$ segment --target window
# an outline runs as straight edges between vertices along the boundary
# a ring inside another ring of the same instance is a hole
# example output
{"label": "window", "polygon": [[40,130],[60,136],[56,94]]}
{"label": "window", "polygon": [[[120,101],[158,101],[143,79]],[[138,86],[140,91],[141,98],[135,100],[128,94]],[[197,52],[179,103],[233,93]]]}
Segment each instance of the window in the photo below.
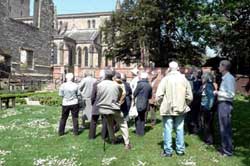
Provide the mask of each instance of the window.
{"label": "window", "polygon": [[92,20],[92,28],[94,28],[95,30],[96,26],[96,21],[94,20]]}
{"label": "window", "polygon": [[91,22],[92,21],[88,20],[88,27],[90,30],[91,26]]}
{"label": "window", "polygon": [[33,61],[34,63],[33,51],[29,50],[21,49],[20,54],[20,64],[21,68],[26,68],[33,69]]}
{"label": "window", "polygon": [[21,10],[20,16],[22,17],[23,14]]}
{"label": "window", "polygon": [[51,63],[53,64],[57,64],[57,48],[56,44],[53,44],[51,51]]}
{"label": "window", "polygon": [[3,74],[5,73],[1,73],[1,70],[2,71],[9,73],[10,73],[10,71],[11,61],[10,56],[1,55],[0,53],[0,72],[1,74],[0,75],[1,75],[0,78],[5,75]]}
{"label": "window", "polygon": [[88,48],[86,47],[84,48],[85,62],[85,67],[88,67],[88,63],[89,59],[88,54]]}
{"label": "window", "polygon": [[82,51],[80,47],[79,46],[77,51],[78,57],[78,65],[81,66],[82,64]]}
{"label": "window", "polygon": [[24,4],[24,0],[21,0],[21,4]]}

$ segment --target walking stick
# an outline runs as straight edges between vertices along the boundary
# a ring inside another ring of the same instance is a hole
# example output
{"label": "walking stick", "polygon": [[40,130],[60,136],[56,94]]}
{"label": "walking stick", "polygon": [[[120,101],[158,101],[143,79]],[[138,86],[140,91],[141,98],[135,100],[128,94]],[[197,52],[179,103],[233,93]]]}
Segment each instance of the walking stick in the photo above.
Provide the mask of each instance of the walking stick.
{"label": "walking stick", "polygon": [[106,148],[105,150],[105,139],[103,139],[103,150],[105,153]]}

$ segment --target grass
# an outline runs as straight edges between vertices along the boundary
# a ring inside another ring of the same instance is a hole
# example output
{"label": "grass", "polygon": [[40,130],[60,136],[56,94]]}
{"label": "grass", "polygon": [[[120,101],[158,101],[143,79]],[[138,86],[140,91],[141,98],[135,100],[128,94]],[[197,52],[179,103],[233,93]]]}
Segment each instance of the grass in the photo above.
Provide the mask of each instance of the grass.
{"label": "grass", "polygon": [[[103,151],[103,142],[99,134],[95,141],[88,141],[88,130],[85,130],[80,136],[75,136],[70,132],[66,135],[62,137],[57,137],[57,129],[60,116],[60,107],[53,107],[45,106],[33,107],[22,105],[17,107],[16,110],[12,109],[5,110],[0,112],[0,166],[4,165],[11,166],[48,165],[66,165],[99,166],[103,165],[120,166],[162,166],[166,165],[175,166],[183,165],[190,166],[232,166],[249,165],[250,161],[250,103],[242,96],[237,96],[234,107],[233,122],[235,153],[234,157],[228,158],[220,157],[216,151],[216,147],[204,145],[198,136],[190,135],[185,135],[186,149],[186,155],[181,157],[175,155],[171,158],[161,158],[160,154],[162,150],[162,126],[159,122],[156,127],[152,129],[147,124],[147,134],[143,137],[138,137],[133,133],[133,129],[130,129],[130,137],[133,148],[131,151],[124,150],[122,145],[114,145],[106,144],[106,152]],[[72,121],[68,122],[67,130],[72,129]],[[100,126],[97,131],[100,132]],[[217,145],[220,143],[217,140]]]}

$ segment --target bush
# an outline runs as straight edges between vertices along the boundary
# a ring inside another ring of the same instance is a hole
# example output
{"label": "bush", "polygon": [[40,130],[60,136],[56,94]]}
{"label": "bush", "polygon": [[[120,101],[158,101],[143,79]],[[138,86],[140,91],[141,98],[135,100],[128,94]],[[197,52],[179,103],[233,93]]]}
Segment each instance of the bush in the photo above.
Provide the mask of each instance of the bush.
{"label": "bush", "polygon": [[35,101],[39,101],[40,103],[40,104],[44,105],[53,106],[61,106],[62,102],[62,100],[60,96],[55,92],[47,92],[49,93],[35,94],[31,96],[30,97],[31,100]]}
{"label": "bush", "polygon": [[22,93],[13,92],[11,93],[0,94],[0,97],[16,97],[16,103],[22,104],[26,104],[25,97],[29,97],[31,101],[32,100],[35,101],[39,101],[41,105],[56,106],[61,106],[62,100],[60,96],[59,96],[57,92],[46,92],[32,93],[30,92]]}

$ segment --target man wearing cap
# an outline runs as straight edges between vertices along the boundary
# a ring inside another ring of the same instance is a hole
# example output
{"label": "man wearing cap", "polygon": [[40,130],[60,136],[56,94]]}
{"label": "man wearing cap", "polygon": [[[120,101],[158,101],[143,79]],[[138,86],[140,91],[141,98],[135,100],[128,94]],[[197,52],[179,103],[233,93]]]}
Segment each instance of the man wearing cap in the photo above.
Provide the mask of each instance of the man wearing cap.
{"label": "man wearing cap", "polygon": [[151,99],[152,95],[152,88],[148,81],[148,75],[146,72],[142,72],[141,75],[141,79],[138,83],[136,88],[133,94],[136,99],[136,107],[138,112],[138,116],[135,119],[136,130],[136,134],[139,136],[143,136],[145,133],[144,129],[145,127],[145,120],[146,116],[145,116],[148,106],[149,99]]}
{"label": "man wearing cap", "polygon": [[169,73],[164,77],[160,83],[156,93],[156,99],[160,104],[160,113],[163,119],[163,125],[164,127],[163,132],[164,150],[162,154],[163,157],[171,157],[173,153],[172,142],[172,131],[174,126],[176,133],[176,155],[185,155],[184,128],[184,114],[191,110],[188,105],[192,100],[193,98],[191,86],[187,79],[179,72],[179,68],[177,63],[173,61],[169,65]]}
{"label": "man wearing cap", "polygon": [[109,136],[112,143],[116,143],[117,142],[115,136],[113,126],[113,120],[115,120],[119,125],[121,130],[125,145],[125,149],[130,149],[131,147],[129,140],[129,135],[127,122],[123,117],[122,111],[121,113],[120,108],[121,102],[120,104],[122,93],[122,89],[117,83],[112,80],[114,75],[113,76],[114,72],[111,70],[106,68],[105,73],[105,80],[104,80],[97,85],[96,105],[99,109],[100,114],[102,114],[106,117]]}
{"label": "man wearing cap", "polygon": [[218,109],[217,107],[218,114],[219,124],[221,139],[221,147],[220,152],[222,156],[232,156],[233,154],[232,134],[231,117],[231,113],[233,109],[233,99],[235,95],[236,84],[235,79],[230,73],[229,71],[231,67],[231,63],[227,60],[224,60],[220,62],[219,70],[222,75],[222,81],[220,85],[219,91],[217,91],[213,92],[217,95],[218,105]]}

